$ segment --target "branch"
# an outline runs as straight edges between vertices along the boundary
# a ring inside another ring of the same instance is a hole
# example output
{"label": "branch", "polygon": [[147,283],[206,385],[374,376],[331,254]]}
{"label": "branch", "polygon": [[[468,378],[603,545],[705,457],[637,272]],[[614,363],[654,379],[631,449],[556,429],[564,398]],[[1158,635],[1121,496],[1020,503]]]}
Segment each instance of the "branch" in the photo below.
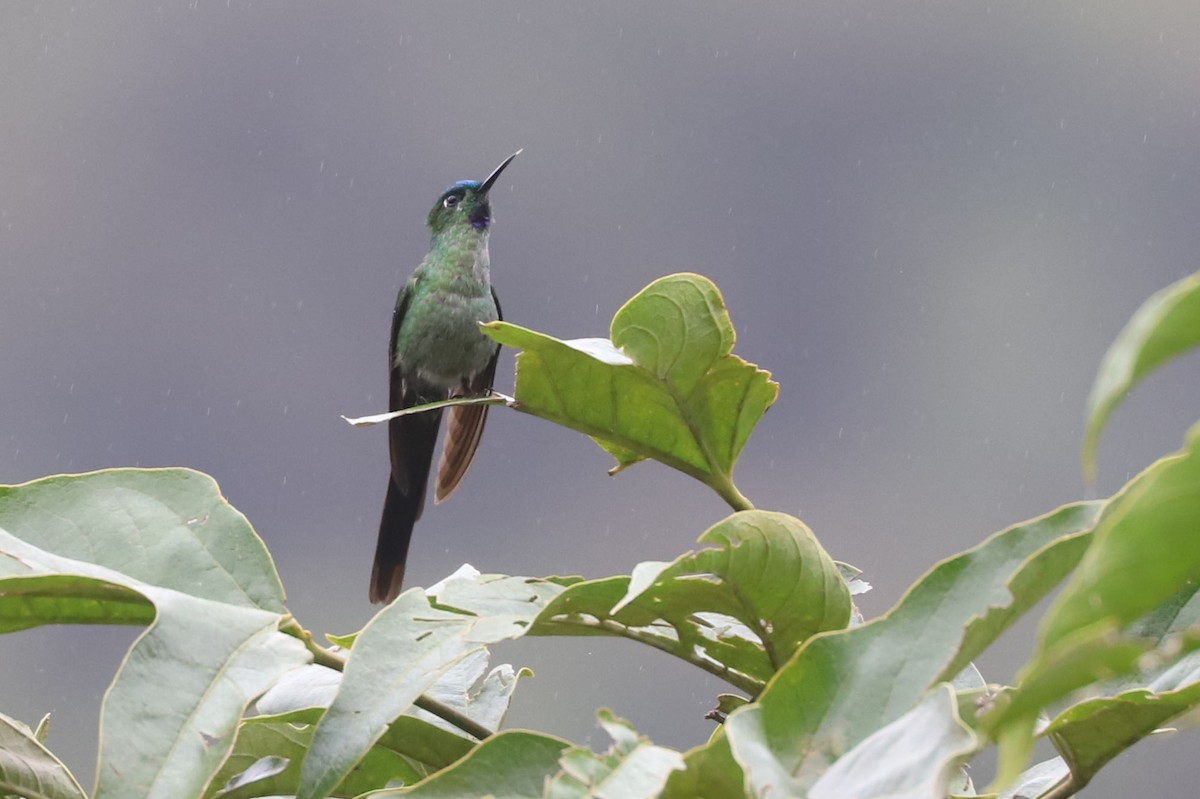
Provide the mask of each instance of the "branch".
{"label": "branch", "polygon": [[[484,740],[492,735],[493,731],[475,721],[465,714],[422,693],[414,702],[415,706],[439,718],[478,740]],[[317,644],[310,632],[302,627],[294,617],[286,615],[280,625],[279,630],[296,638],[303,643],[312,655],[314,663],[339,672],[344,672],[347,661],[346,657],[338,652]]]}

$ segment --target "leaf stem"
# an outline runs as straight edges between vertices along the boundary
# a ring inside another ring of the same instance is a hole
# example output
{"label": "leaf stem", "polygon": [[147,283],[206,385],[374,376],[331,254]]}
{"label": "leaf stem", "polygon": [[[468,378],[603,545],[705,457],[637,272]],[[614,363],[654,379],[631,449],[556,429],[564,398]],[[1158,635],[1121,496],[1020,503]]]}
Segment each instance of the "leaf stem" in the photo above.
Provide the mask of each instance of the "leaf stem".
{"label": "leaf stem", "polygon": [[[483,740],[491,736],[494,732],[465,714],[422,693],[414,702],[415,706],[439,718],[478,740]],[[284,617],[279,627],[280,631],[301,640],[312,655],[314,663],[339,672],[344,672],[347,662],[346,656],[316,643],[311,632],[303,628],[295,618],[291,615]]]}
{"label": "leaf stem", "polygon": [[427,695],[422,694],[415,700],[414,705],[419,708],[436,716],[478,740],[486,740],[494,732],[459,711],[433,699]]}
{"label": "leaf stem", "polygon": [[737,488],[729,476],[714,470],[711,477],[704,481],[736,511],[753,510],[755,506]]}
{"label": "leaf stem", "polygon": [[346,662],[345,657],[337,652],[317,644],[311,632],[306,629],[291,615],[287,615],[282,620],[279,626],[280,631],[296,638],[302,642],[312,655],[314,663],[343,673]]}
{"label": "leaf stem", "polygon": [[618,636],[630,639],[675,656],[708,672],[753,697],[757,697],[764,687],[762,683],[748,676],[735,671],[726,666],[715,661],[690,656],[684,652],[682,647],[672,646],[670,642],[659,637],[642,633],[611,619],[598,619],[594,622],[589,622],[579,619],[562,618],[545,623],[567,627],[582,627],[586,629],[601,629]]}

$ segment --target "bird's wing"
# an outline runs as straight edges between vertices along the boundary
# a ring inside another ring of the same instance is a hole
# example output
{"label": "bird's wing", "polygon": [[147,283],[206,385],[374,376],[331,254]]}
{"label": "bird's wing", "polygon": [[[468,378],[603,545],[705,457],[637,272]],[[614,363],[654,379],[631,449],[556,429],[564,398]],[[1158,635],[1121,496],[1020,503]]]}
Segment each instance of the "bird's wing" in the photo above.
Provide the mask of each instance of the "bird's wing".
{"label": "bird's wing", "polygon": [[[371,602],[389,602],[397,596],[402,586],[408,549],[413,527],[422,512],[428,477],[442,412],[439,410],[390,420],[388,425],[391,471],[378,537],[370,588]],[[390,373],[389,410],[399,410],[427,401],[419,383],[397,360],[397,339],[420,275],[418,273],[405,284],[398,297],[394,312],[389,347],[389,367]]]}
{"label": "bird's wing", "polygon": [[[393,315],[388,349],[389,365],[389,411],[401,410],[414,404],[416,399],[408,389],[405,372],[402,366],[397,360],[397,342],[400,329],[408,309],[418,276],[414,275],[406,283],[398,295]],[[406,432],[410,432],[409,417],[400,417],[389,422],[389,444],[392,479],[403,494],[410,494],[410,470],[406,453],[412,448],[406,446]]]}
{"label": "bird's wing", "polygon": [[[439,464],[435,492],[435,502],[439,503],[449,497],[457,487],[472,461],[483,432],[489,407],[488,405],[452,406],[449,415],[445,444]],[[500,348],[497,344],[490,360],[483,370],[464,381],[462,391],[464,396],[482,396],[493,387]],[[492,295],[499,319],[503,318],[498,299],[493,288]]]}

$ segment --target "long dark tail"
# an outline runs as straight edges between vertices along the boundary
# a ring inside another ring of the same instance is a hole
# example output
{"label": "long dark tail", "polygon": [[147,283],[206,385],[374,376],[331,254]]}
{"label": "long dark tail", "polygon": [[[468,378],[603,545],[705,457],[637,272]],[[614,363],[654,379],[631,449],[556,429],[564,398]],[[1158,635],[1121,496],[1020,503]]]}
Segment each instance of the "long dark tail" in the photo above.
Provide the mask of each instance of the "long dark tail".
{"label": "long dark tail", "polygon": [[389,424],[392,465],[378,536],[370,587],[370,600],[376,603],[392,601],[401,591],[407,555],[414,525],[421,515],[442,412],[436,411],[392,420]]}

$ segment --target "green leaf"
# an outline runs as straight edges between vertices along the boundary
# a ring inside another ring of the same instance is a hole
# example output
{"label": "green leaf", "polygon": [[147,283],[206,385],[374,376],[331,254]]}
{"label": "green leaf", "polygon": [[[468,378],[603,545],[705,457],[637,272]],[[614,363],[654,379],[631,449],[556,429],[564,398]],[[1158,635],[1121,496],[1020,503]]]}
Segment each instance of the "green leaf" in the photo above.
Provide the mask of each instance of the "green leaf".
{"label": "green leaf", "polygon": [[[332,701],[341,683],[342,673],[326,666],[313,663],[294,669],[285,674],[255,702],[256,713],[266,716],[277,716],[305,709],[325,709]],[[314,717],[310,722],[315,723]]]}
{"label": "green leaf", "polygon": [[720,714],[721,717],[726,717],[734,710],[751,702],[748,698],[736,694],[722,693],[717,696],[718,703],[713,712]]}
{"label": "green leaf", "polygon": [[705,532],[698,541],[711,547],[682,555],[670,564],[649,562],[637,565],[631,578],[613,578],[574,584],[546,606],[531,632],[537,635],[578,634],[587,627],[598,633],[623,635],[667,651],[716,673],[754,694],[803,641],[822,630],[843,628],[850,617],[850,594],[838,568],[803,523],[785,514],[761,511],[743,511],[731,515]]}
{"label": "green leaf", "polygon": [[699,796],[708,799],[741,799],[748,795],[743,784],[744,776],[741,768],[734,759],[722,726],[713,735],[709,742],[684,753],[684,769],[672,772],[660,799],[694,799]]}
{"label": "green leaf", "polygon": [[[786,773],[807,783],[864,739],[911,710],[933,685],[953,677],[1025,610],[1047,594],[1080,559],[1099,506],[1095,503],[1067,506],[1048,515],[998,533],[975,548],[940,563],[910,589],[897,606],[877,620],[843,631],[823,633],[808,641],[761,693],[755,713],[760,714],[761,738]],[[745,708],[730,716],[730,721],[746,712]]]}
{"label": "green leaf", "polygon": [[1200,424],[1189,433],[1185,451],[1158,461],[1139,474],[1108,502],[1098,523],[1091,549],[1044,620],[1041,648],[1051,648],[1064,637],[1088,625],[1110,621],[1123,628],[1172,597],[1192,581],[1200,579],[1200,447]]}
{"label": "green leaf", "polygon": [[273,777],[284,771],[290,763],[289,759],[272,756],[267,756],[254,761],[249,767],[229,780],[219,795],[227,797],[249,788],[250,792],[242,795],[258,795],[264,784]]}
{"label": "green leaf", "polygon": [[1080,787],[1086,786],[1100,769],[1125,749],[1142,740],[1172,719],[1200,704],[1200,684],[1194,677],[1186,687],[1175,691],[1132,690],[1113,697],[1088,700],[1078,703],[1057,716],[1043,733],[1051,737],[1068,763],[1076,784]]}
{"label": "green leaf", "polygon": [[[480,647],[447,670],[423,695],[466,716],[485,728],[498,729],[507,711],[518,679],[531,674],[527,669],[516,670],[505,663],[487,671],[489,656],[487,649]],[[341,683],[341,673],[317,664],[290,671],[256,702],[258,712],[271,715],[287,714],[306,709],[325,709],[332,703]],[[415,707],[408,712],[455,735],[466,735],[461,730],[438,716]]]}
{"label": "green leaf", "polygon": [[577,583],[548,605],[531,630],[530,635],[547,636],[577,636],[598,635],[626,637],[676,656],[719,676],[747,693],[756,694],[774,671],[760,642],[748,628],[730,618],[724,622],[697,617],[661,618],[657,608],[645,608],[637,603],[623,607],[617,615],[611,611],[628,593],[632,578],[620,576]]}
{"label": "green leaf", "polygon": [[617,718],[607,711],[601,711],[599,715],[601,725],[614,741],[608,752],[598,755],[584,748],[573,748],[565,751],[560,761],[561,771],[547,782],[544,795],[549,799],[647,799],[659,796],[672,772],[683,768],[683,757],[679,752],[654,745],[639,735],[623,720]]}
{"label": "green leaf", "polygon": [[449,766],[470,752],[476,744],[458,732],[454,732],[411,715],[404,715],[395,720],[375,745],[375,749],[385,749],[400,755],[422,779]]}
{"label": "green leaf", "polygon": [[519,730],[502,731],[479,744],[451,768],[438,773],[412,787],[375,793],[372,798],[404,796],[416,799],[454,799],[491,796],[513,799],[542,797],[546,781],[558,772],[560,755],[572,747],[567,741],[547,735]]}
{"label": "green leaf", "polygon": [[[488,650],[481,648],[453,666],[424,694],[444,706],[452,708],[489,729],[498,729],[508,711],[511,698],[520,677],[533,674],[527,669],[515,670],[511,665],[502,664],[488,670],[490,657]],[[414,714],[453,733],[462,734],[457,728],[440,718],[420,709],[415,709]]]}
{"label": "green leaf", "polygon": [[1158,643],[1156,652],[1141,655],[1136,664],[1142,669],[1152,669],[1135,680],[1124,679],[1100,686],[1098,695],[1079,702],[1062,711],[1040,734],[1050,736],[1070,767],[1075,785],[1081,788],[1090,782],[1097,772],[1115,756],[1175,718],[1200,704],[1200,651],[1178,657],[1186,649],[1196,646],[1194,639],[1194,625],[1200,616],[1200,596],[1194,583],[1131,627],[1130,634]]}
{"label": "green leaf", "polygon": [[762,705],[748,705],[731,715],[724,726],[733,756],[746,776],[749,792],[755,796],[805,796],[815,799],[878,796],[936,799],[945,795],[967,756],[976,749],[976,737],[958,718],[954,690],[943,684],[929,693],[911,710],[872,733],[826,768],[794,770],[792,758],[776,747],[765,725]]}
{"label": "green leaf", "polygon": [[0,795],[16,794],[26,799],[87,799],[85,792],[67,768],[41,743],[33,732],[24,724],[0,713]]}
{"label": "green leaf", "polygon": [[1022,773],[1010,788],[999,794],[998,799],[1028,799],[1041,796],[1068,776],[1068,769],[1064,760],[1059,756],[1034,765]]}
{"label": "green leaf", "polygon": [[1161,643],[1167,637],[1187,630],[1194,625],[1200,624],[1200,582],[1187,584],[1175,595],[1157,606],[1149,613],[1130,625],[1130,633],[1139,637],[1150,638]]}
{"label": "green leaf", "polygon": [[999,745],[998,767],[994,788],[1004,788],[1024,768],[1033,752],[1034,728],[1041,710],[1087,684],[1134,672],[1146,648],[1144,642],[1124,640],[1111,629],[1093,629],[1082,630],[1064,640],[1064,645],[1038,654],[1018,677],[1018,687],[1001,696],[994,711],[980,716],[981,727],[989,732]]}
{"label": "green leaf", "polygon": [[820,631],[844,628],[850,619],[850,594],[841,573],[806,524],[781,512],[743,511],[731,515],[702,534],[698,542],[716,546],[682,556],[661,570],[651,567],[642,584],[638,584],[639,573],[647,563],[635,570],[629,590],[611,611],[618,616],[622,608],[635,604],[674,623],[682,641],[687,618],[700,612],[728,615],[745,625],[762,644],[775,669],[784,663],[804,641]]}
{"label": "green leaf", "polygon": [[[887,796],[893,799],[939,799],[945,795],[967,757],[977,746],[975,735],[957,717],[954,692],[947,684],[934,690],[912,710],[869,736],[836,762],[812,786],[808,794],[810,799],[842,799],[855,796]],[[739,713],[730,720],[740,724]],[[739,747],[735,742],[735,755]]]}
{"label": "green leaf", "polygon": [[313,799],[327,795],[371,749],[393,722],[445,673],[489,643],[522,636],[548,601],[563,589],[549,581],[486,576],[448,581],[439,594],[435,608],[421,589],[410,589],[376,615],[357,636],[336,695],[327,712],[318,723],[311,748],[302,767],[300,799]]}
{"label": "green leaf", "polygon": [[[232,752],[205,795],[206,799],[246,799],[265,796],[294,795],[298,790],[302,760],[312,741],[313,725],[300,723],[301,713],[280,717],[260,717],[248,721],[241,726]],[[359,764],[330,794],[337,797],[352,797],[387,784],[389,780],[418,781],[423,775],[402,756],[382,746],[376,746],[368,753]],[[320,712],[314,711],[310,717],[314,722]]]}
{"label": "green leaf", "polygon": [[[450,765],[464,756],[473,748],[474,742],[413,715],[403,715],[394,721],[359,763],[333,791],[332,796],[355,795],[360,792],[385,785],[392,780],[402,780],[407,784],[412,784]],[[285,713],[251,718],[243,723],[234,750],[214,784],[216,789],[263,757],[281,757],[287,760],[287,769],[259,786],[262,795],[284,794],[293,795],[299,791],[301,761],[311,744],[313,732],[323,713],[321,708],[311,707]],[[268,727],[264,733],[252,732],[258,726]],[[224,796],[211,789],[210,795]],[[247,791],[246,796],[261,794]]]}
{"label": "green leaf", "polygon": [[[978,566],[984,570],[997,566],[1002,570],[1016,567],[1005,589],[994,583],[991,588],[997,592],[992,603],[985,607],[976,606],[967,626],[957,655],[938,676],[938,681],[951,679],[965,668],[995,640],[1070,574],[1090,544],[1093,526],[1103,506],[1100,501],[1066,506],[1044,517],[1019,525],[1000,535],[1013,547],[1006,558],[1005,548],[997,540],[995,546],[988,546],[991,540],[975,550],[980,555]],[[1018,563],[1023,553],[1029,553],[1028,546],[1036,547],[1041,543],[1042,547]]]}
{"label": "green leaf", "polygon": [[[145,595],[123,585],[94,578],[68,574],[31,574],[6,577],[0,580],[0,632],[7,633],[49,624],[99,624],[144,625],[151,623],[155,616],[153,604]],[[6,561],[8,553],[0,549],[0,572]]]}
{"label": "green leaf", "polygon": [[614,316],[610,330],[612,343],[659,380],[670,382],[683,395],[689,394],[715,362],[731,353],[735,342],[735,334],[720,292],[706,277],[684,273],[656,280],[628,301]]}
{"label": "green leaf", "polygon": [[1089,549],[1069,583],[1045,615],[1036,652],[1019,676],[1017,690],[985,720],[1001,742],[998,785],[1011,780],[1027,761],[1033,742],[1034,723],[1040,709],[1087,685],[1137,671],[1141,654],[1155,643],[1139,635],[1145,629],[1130,627],[1159,605],[1171,602],[1200,576],[1200,463],[1200,424],[1191,431],[1184,452],[1157,461],[1132,480],[1105,505]]}
{"label": "green leaf", "polygon": [[67,558],[107,567],[136,580],[224,603],[284,613],[284,594],[277,572],[264,545],[244,516],[227,502],[210,476],[188,469],[115,469],[79,475],[50,477],[17,486],[0,486],[0,528],[39,548]]}
{"label": "green leaf", "polygon": [[646,457],[658,460],[710,485],[737,509],[750,507],[732,485],[732,469],[749,435],[779,393],[769,374],[731,354],[733,329],[719,292],[709,280],[695,274],[678,274],[659,279],[630,300],[613,319],[610,342],[602,339],[563,341],[501,321],[483,326],[483,331],[502,344],[519,349],[515,408],[590,435],[618,459],[618,470]]}
{"label": "green leaf", "polygon": [[50,730],[51,713],[45,713],[33,731],[33,735],[38,742],[44,744],[48,738]]}
{"label": "green leaf", "polygon": [[105,698],[101,719],[100,767],[96,797],[185,796],[198,794],[209,782],[232,747],[240,718],[249,704],[289,670],[307,662],[310,656],[300,641],[278,631],[279,617],[266,611],[223,604],[150,587],[147,591],[160,615],[132,647]]}
{"label": "green leaf", "polygon": [[603,438],[592,437],[593,441],[612,456],[618,463],[608,471],[611,476],[623,471],[627,467],[647,459],[634,451]]}
{"label": "green leaf", "polygon": [[52,623],[149,623],[130,650],[102,705],[97,798],[199,795],[233,746],[237,724],[247,706],[283,674],[310,660],[302,642],[280,632],[282,593],[273,564],[245,519],[224,501],[211,478],[186,470],[118,470],[71,477],[57,477],[0,490],[0,520],[21,538],[0,529],[0,616],[7,630]]}
{"label": "green leaf", "polygon": [[1167,361],[1200,344],[1200,273],[1196,273],[1161,290],[1152,296],[1138,309],[1103,357],[1096,379],[1087,403],[1086,428],[1083,443],[1083,464],[1085,476],[1090,483],[1094,478],[1096,467],[1096,451],[1100,434],[1110,415],[1131,388],[1147,374]]}

